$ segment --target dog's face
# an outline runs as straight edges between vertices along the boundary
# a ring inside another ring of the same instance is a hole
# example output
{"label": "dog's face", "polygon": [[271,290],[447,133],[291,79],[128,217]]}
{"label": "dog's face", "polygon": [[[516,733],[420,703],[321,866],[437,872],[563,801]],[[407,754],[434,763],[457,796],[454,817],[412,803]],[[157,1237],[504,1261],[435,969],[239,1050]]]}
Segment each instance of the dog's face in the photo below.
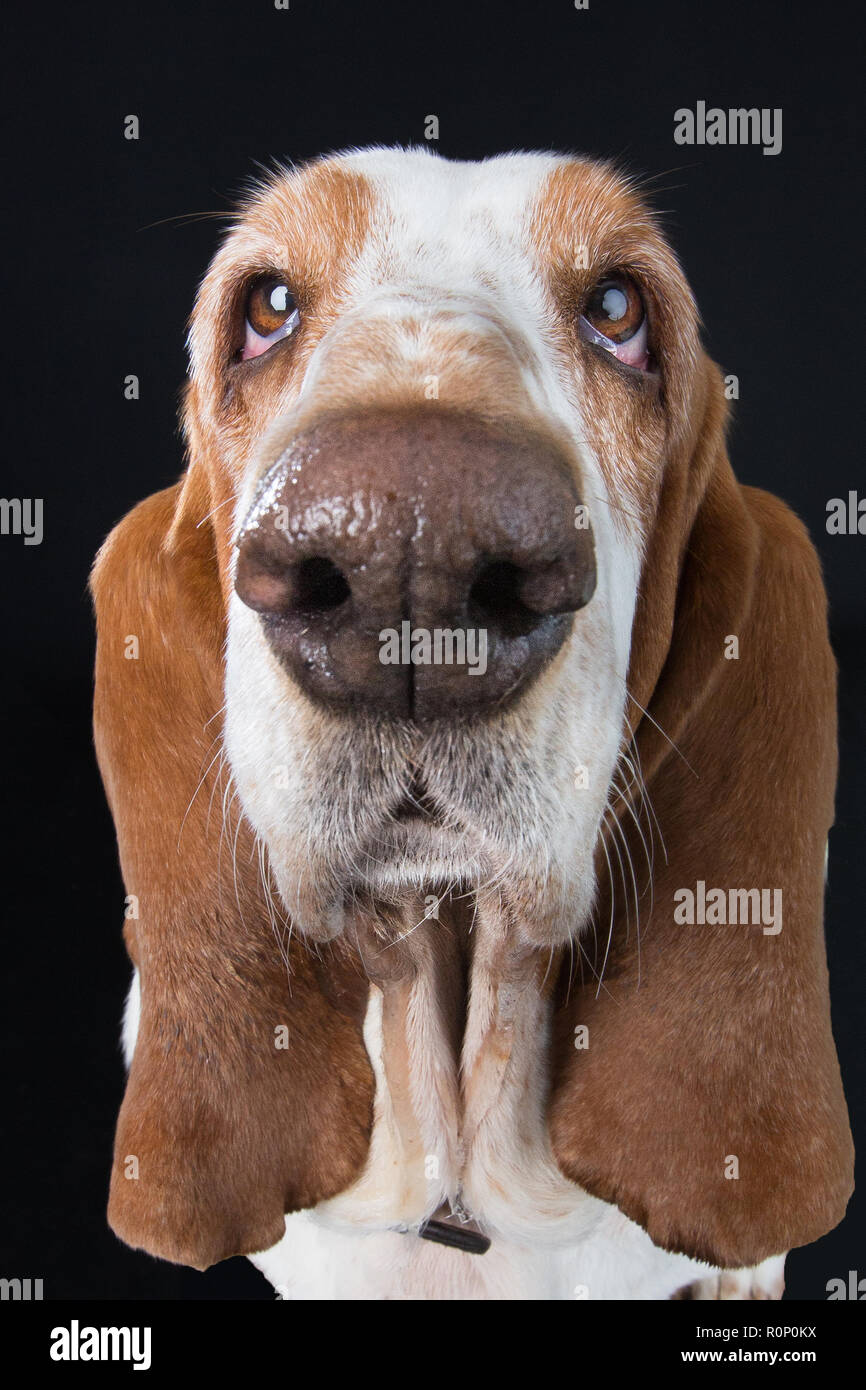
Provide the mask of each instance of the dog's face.
{"label": "dog's face", "polygon": [[320,940],[340,933],[347,904],[371,897],[385,903],[453,888],[493,897],[530,938],[550,944],[579,932],[594,900],[596,847],[627,728],[627,686],[634,616],[666,463],[692,433],[701,362],[694,303],[675,259],[637,195],[606,166],[558,157],[520,155],[461,165],[420,153],[376,151],[332,159],[275,179],[247,205],[206,276],[194,314],[186,421],[193,469],[205,469],[227,613],[226,746],[243,809],[264,845],[283,903],[300,930]]}

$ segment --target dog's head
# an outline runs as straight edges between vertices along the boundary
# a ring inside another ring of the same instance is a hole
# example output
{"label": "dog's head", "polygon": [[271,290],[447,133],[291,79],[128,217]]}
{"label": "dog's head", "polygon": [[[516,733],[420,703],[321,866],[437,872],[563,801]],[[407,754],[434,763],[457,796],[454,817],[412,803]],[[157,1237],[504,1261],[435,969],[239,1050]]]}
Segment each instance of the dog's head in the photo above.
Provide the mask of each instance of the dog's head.
{"label": "dog's head", "polygon": [[[372,151],[277,175],[248,203],[205,278],[193,317],[186,421],[192,461],[189,487],[205,493],[219,548],[227,624],[226,732],[230,764],[243,807],[266,846],[284,904],[298,927],[317,939],[339,933],[349,898],[494,883],[540,940],[565,939],[583,927],[595,895],[593,859],[619,753],[661,660],[679,556],[710,458],[684,478],[676,472],[706,432],[720,446],[721,386],[700,350],[694,302],[676,260],[638,194],[606,165],[557,157],[516,154],[473,165],[448,163],[423,152]],[[636,600],[641,579],[661,617],[655,652],[638,651],[644,670],[628,673]],[[666,517],[670,551],[662,574],[651,546],[665,475],[676,515]]]}

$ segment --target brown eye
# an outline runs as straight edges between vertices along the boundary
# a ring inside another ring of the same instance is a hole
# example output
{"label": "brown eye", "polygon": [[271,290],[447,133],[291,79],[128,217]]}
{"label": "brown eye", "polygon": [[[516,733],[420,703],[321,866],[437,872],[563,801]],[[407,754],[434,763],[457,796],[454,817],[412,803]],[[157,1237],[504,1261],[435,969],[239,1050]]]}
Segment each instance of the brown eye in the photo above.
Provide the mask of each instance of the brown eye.
{"label": "brown eye", "polygon": [[245,339],[241,354],[242,361],[262,355],[278,342],[292,334],[301,321],[295,298],[286,282],[278,276],[263,276],[253,284],[248,296],[246,306]]}
{"label": "brown eye", "polygon": [[596,331],[615,344],[625,343],[635,335],[643,324],[645,315],[642,299],[634,283],[625,275],[615,275],[602,280],[591,292],[583,315]]}
{"label": "brown eye", "polygon": [[268,337],[284,325],[296,307],[295,300],[287,284],[274,277],[269,277],[258,282],[251,291],[247,304],[247,320],[255,332],[262,337]]}

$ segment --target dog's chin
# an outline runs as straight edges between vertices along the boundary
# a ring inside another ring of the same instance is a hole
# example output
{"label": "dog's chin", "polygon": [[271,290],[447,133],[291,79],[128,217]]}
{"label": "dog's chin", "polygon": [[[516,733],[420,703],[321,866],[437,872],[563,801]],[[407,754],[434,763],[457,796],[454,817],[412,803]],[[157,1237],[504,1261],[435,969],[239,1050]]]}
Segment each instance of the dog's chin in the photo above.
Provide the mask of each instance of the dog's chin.
{"label": "dog's chin", "polygon": [[504,928],[528,944],[542,948],[562,945],[579,935],[589,917],[596,883],[591,858],[570,864],[568,875],[551,873],[549,864],[518,866],[514,857],[478,829],[474,831],[429,814],[404,811],[387,819],[358,846],[350,864],[332,866],[327,874],[299,882],[272,863],[276,885],[295,928],[311,942],[326,942],[354,934],[359,913],[369,916],[395,909],[437,921],[439,902],[454,895],[501,919]]}
{"label": "dog's chin", "polygon": [[348,885],[351,890],[365,889],[390,901],[405,894],[420,894],[427,897],[446,886],[462,884],[472,891],[492,873],[492,867],[483,850],[473,849],[472,838],[465,832],[443,824],[432,822],[425,816],[409,815],[386,822],[372,844],[365,846],[362,858],[362,871],[357,881]]}
{"label": "dog's chin", "polygon": [[491,874],[491,867],[482,854],[472,851],[472,839],[462,832],[419,814],[387,819],[355,847],[350,862],[330,865],[327,873],[298,880],[271,857],[272,870],[278,892],[295,928],[311,942],[331,941],[352,933],[353,922],[359,910],[375,915],[375,911],[402,908],[421,902],[421,913],[436,917],[438,901],[456,890],[471,897]]}

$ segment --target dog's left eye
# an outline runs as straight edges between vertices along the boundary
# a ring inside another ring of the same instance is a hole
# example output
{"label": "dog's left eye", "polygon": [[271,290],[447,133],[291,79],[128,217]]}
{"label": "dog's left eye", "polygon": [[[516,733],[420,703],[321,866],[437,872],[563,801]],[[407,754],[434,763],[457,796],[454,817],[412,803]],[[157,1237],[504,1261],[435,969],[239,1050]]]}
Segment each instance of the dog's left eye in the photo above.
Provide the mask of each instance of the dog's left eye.
{"label": "dog's left eye", "polygon": [[631,279],[624,275],[612,275],[600,281],[591,292],[578,321],[581,335],[586,340],[604,348],[622,362],[643,371],[648,370],[649,358],[647,321],[643,301],[637,287]]}
{"label": "dog's left eye", "polygon": [[301,322],[296,301],[288,285],[277,276],[265,276],[256,281],[249,292],[246,303],[245,338],[240,359],[245,360],[262,355],[278,342],[291,335]]}

